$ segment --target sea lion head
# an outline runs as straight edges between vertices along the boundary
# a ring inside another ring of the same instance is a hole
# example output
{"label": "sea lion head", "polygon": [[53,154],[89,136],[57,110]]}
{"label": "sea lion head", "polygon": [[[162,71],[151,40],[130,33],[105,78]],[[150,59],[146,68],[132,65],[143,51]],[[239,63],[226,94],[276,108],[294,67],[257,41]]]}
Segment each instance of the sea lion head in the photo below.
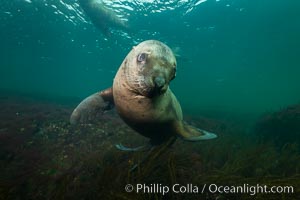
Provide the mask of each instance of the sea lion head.
{"label": "sea lion head", "polygon": [[166,45],[158,41],[154,40],[147,40],[134,47],[130,53],[129,53],[124,61],[123,66],[127,84],[133,91],[143,96],[151,98],[162,94],[166,92],[169,86],[170,81],[174,79],[176,74],[176,59],[170,48]]}

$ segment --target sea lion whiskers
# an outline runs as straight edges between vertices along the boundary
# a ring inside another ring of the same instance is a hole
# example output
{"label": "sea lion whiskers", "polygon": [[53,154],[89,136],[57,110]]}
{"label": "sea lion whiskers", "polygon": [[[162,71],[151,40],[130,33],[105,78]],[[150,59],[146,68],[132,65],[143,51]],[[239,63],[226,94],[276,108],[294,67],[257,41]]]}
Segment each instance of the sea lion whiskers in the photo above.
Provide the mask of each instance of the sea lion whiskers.
{"label": "sea lion whiskers", "polygon": [[126,80],[128,87],[129,85],[130,90],[137,94],[146,95],[150,93],[151,92],[151,88],[146,84],[146,80],[145,76],[141,75],[137,76],[134,76],[131,74],[126,73],[125,76],[127,80]]}
{"label": "sea lion whiskers", "polygon": [[126,73],[127,81],[131,86],[131,84],[137,86],[135,85],[142,86],[143,86],[145,82],[145,77],[143,76],[134,76],[127,74]]}

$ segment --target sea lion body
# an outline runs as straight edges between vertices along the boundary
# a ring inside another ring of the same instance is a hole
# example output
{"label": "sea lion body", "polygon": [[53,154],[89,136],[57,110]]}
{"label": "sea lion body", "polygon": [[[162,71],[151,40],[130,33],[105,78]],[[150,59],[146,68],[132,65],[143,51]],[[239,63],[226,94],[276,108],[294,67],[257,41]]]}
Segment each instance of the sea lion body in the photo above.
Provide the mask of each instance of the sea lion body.
{"label": "sea lion body", "polygon": [[[182,121],[182,113],[181,108],[175,96],[169,88],[168,85],[171,80],[175,75],[176,65],[176,60],[171,51],[167,46],[157,41],[152,40],[140,44],[132,49],[132,50],[127,56],[120,67],[115,77],[113,85],[113,93],[115,106],[120,116],[128,125],[141,134],[153,140],[163,140],[169,136],[174,134],[174,130],[171,124],[175,121]],[[165,81],[164,91],[161,93],[153,94],[149,94],[154,90],[155,86],[154,80],[156,76],[161,76]],[[151,64],[140,64],[137,60],[137,56],[143,53],[147,54],[146,62]],[[150,87],[150,91],[141,92],[142,87]],[[144,71],[148,66],[149,69],[144,73],[142,71],[144,67]],[[148,85],[143,83],[143,81],[148,82]],[[165,60],[166,61],[162,64],[161,60]],[[139,65],[147,65],[145,66],[137,66]]]}
{"label": "sea lion body", "polygon": [[149,138],[152,144],[160,144],[174,136],[178,136],[186,140],[193,141],[212,139],[216,137],[216,135],[189,125],[184,122],[181,107],[177,99],[170,89],[168,84],[176,77],[176,59],[170,48],[166,45],[156,40],[148,40],[141,43],[132,49],[121,64],[113,82],[113,87],[95,94],[83,101],[74,111],[71,117],[71,123],[76,123],[83,120],[85,113],[91,113],[95,110],[99,110],[99,105],[106,109],[108,106],[106,102],[114,105],[121,118],[132,128],[142,135]]}
{"label": "sea lion body", "polygon": [[[174,121],[182,120],[182,115],[181,108],[171,90],[167,90],[164,94],[158,97],[151,99],[147,98],[143,96],[132,96],[135,95],[130,92],[122,96],[116,95],[115,102],[116,108],[119,114],[124,121],[132,128],[142,135],[151,139],[155,142],[161,142],[168,138],[168,137],[172,135],[176,135],[176,131],[173,126]],[[114,89],[114,94],[120,92],[118,89],[122,89],[124,87],[120,87],[115,91]],[[120,93],[124,94],[124,90]]]}

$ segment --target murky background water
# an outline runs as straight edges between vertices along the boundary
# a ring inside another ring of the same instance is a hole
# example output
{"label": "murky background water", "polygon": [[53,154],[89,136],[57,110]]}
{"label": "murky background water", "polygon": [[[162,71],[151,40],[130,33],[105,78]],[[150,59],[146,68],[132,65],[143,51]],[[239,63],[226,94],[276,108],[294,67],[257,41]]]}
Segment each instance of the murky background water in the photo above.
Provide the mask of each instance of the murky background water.
{"label": "murky background water", "polygon": [[300,62],[299,58],[300,34],[300,21],[298,15],[300,2],[291,0],[284,1],[276,0],[263,0],[259,1],[239,0],[163,1],[148,0],[142,1],[103,1],[103,3],[129,25],[130,29],[129,33],[116,28],[112,29],[113,33],[108,37],[104,36],[102,32],[94,26],[75,0],[12,0],[0,2],[0,36],[1,40],[0,53],[0,88],[11,91],[22,92],[52,97],[75,97],[82,98],[94,92],[110,86],[116,71],[124,58],[133,46],[144,40],[151,39],[157,39],[169,45],[178,56],[178,71],[176,79],[171,83],[171,87],[181,103],[184,111],[196,114],[206,112],[239,112],[251,114],[274,110],[299,102],[300,96]]}

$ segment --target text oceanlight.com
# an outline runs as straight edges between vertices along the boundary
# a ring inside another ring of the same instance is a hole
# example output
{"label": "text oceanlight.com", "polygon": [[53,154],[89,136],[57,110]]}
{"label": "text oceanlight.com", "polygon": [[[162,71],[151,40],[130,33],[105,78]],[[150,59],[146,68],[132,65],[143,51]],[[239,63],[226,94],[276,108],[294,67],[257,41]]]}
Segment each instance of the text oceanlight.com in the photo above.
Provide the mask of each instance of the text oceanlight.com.
{"label": "text oceanlight.com", "polygon": [[258,184],[254,185],[245,184],[233,186],[233,185],[229,186],[213,184],[205,184],[200,186],[192,184],[186,184],[184,185],[180,184],[176,184],[169,186],[161,184],[139,184],[133,185],[128,183],[125,187],[125,192],[132,192],[148,194],[154,193],[155,194],[160,194],[164,195],[170,193],[202,194],[207,192],[211,193],[230,194],[245,194],[254,195],[259,193],[270,194],[290,193],[294,193],[294,186],[272,186],[262,185]]}

